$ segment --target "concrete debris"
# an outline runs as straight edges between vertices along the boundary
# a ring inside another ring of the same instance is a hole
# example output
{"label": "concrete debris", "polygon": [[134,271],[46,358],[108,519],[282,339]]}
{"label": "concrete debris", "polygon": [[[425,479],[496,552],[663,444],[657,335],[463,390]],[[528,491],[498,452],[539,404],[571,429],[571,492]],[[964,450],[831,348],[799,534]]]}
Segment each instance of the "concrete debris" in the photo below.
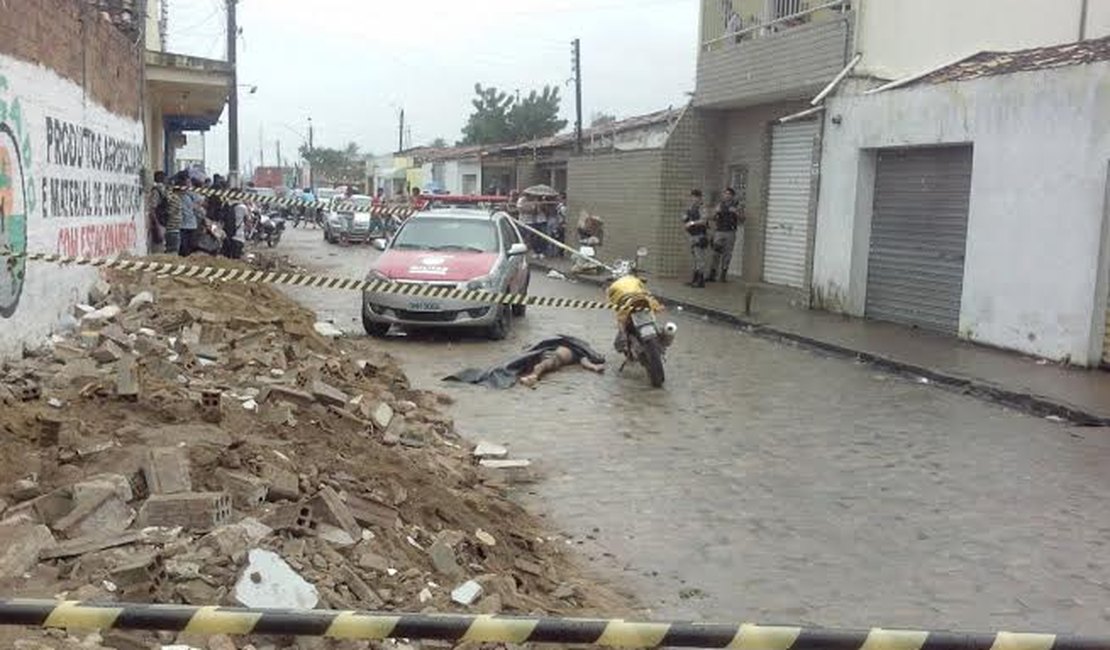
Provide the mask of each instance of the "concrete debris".
{"label": "concrete debris", "polygon": [[480,466],[491,469],[505,469],[526,468],[531,466],[531,461],[524,459],[496,460],[495,459],[480,460]]}
{"label": "concrete debris", "polygon": [[267,484],[264,480],[249,473],[229,470],[221,468],[216,471],[216,477],[223,489],[231,495],[233,506],[241,511],[248,512],[257,508],[265,502],[268,490]]}
{"label": "concrete debris", "polygon": [[[507,455],[484,443],[477,459],[456,434],[451,418],[441,412],[450,399],[412,388],[396,362],[384,352],[367,350],[364,341],[317,331],[314,318],[265,285],[213,284],[188,277],[159,281],[157,302],[147,277],[123,275],[126,281],[94,296],[96,303],[77,310],[73,331],[54,334],[48,346],[0,366],[0,432],[0,458],[23,473],[0,477],[0,578],[7,578],[5,597],[56,595],[69,600],[117,601],[391,610],[472,607],[475,613],[565,612],[596,603],[588,592],[567,600],[550,596],[552,585],[569,583],[573,566],[558,559],[565,546],[537,543],[542,527],[508,500],[488,475],[507,476],[519,468],[493,469],[476,461],[505,460]],[[174,643],[205,647],[210,641],[186,635],[117,632],[103,638],[108,647],[145,648]],[[515,560],[531,562],[543,575],[521,570]],[[230,650],[224,637],[211,647]]]}
{"label": "concrete debris", "polygon": [[234,600],[241,605],[253,608],[314,609],[319,601],[319,593],[316,587],[304,579],[295,571],[277,554],[266,550],[254,549],[249,552],[247,565],[243,570],[233,592]]}
{"label": "concrete debris", "polygon": [[458,564],[454,549],[442,535],[441,537],[434,542],[428,551],[429,557],[436,571],[441,574],[453,578],[461,578],[464,574],[462,569]]}
{"label": "concrete debris", "polygon": [[471,606],[482,595],[483,591],[482,585],[472,579],[455,588],[451,593],[451,597],[454,602],[464,606]]}
{"label": "concrete debris", "polygon": [[129,309],[134,310],[138,309],[145,305],[154,304],[155,298],[152,292],[148,291],[142,291],[138,293],[130,300],[128,305]]}
{"label": "concrete debris", "polygon": [[184,449],[176,447],[149,448],[143,461],[142,471],[150,494],[174,494],[192,491],[192,486],[189,467],[189,461]]}
{"label": "concrete debris", "polygon": [[345,531],[354,539],[359,539],[361,535],[361,529],[348,507],[331,487],[325,486],[317,494],[310,503],[314,516],[319,522],[337,527]]}
{"label": "concrete debris", "polygon": [[94,488],[84,491],[80,497],[75,499],[76,505],[70,513],[55,522],[52,527],[70,539],[98,534],[118,534],[129,528],[135,518],[135,512],[112,488]]}
{"label": "concrete debris", "polygon": [[184,493],[168,495],[153,495],[144,503],[140,513],[140,519],[145,526],[163,526],[167,527],[180,526],[184,529],[203,532],[212,530],[224,524],[231,517],[231,500],[228,494],[223,492],[212,493]]}
{"label": "concrete debris", "polygon": [[343,407],[350,401],[350,397],[338,389],[324,382],[318,380],[312,383],[311,388],[312,394],[317,401],[323,404],[332,406]]}
{"label": "concrete debris", "polygon": [[500,459],[505,458],[508,454],[508,449],[501,445],[484,441],[480,441],[474,449],[473,455],[478,458],[483,459]]}
{"label": "concrete debris", "polygon": [[38,563],[40,552],[54,544],[54,538],[49,529],[42,525],[28,524],[11,526],[0,526],[0,579],[20,578]]}
{"label": "concrete debris", "polygon": [[102,324],[112,320],[119,316],[122,310],[118,305],[108,305],[103,308],[84,313],[81,319],[84,324],[89,325]]}
{"label": "concrete debris", "polygon": [[336,338],[341,337],[344,335],[343,331],[338,328],[333,324],[329,322],[316,322],[313,329],[321,336],[328,338]]}

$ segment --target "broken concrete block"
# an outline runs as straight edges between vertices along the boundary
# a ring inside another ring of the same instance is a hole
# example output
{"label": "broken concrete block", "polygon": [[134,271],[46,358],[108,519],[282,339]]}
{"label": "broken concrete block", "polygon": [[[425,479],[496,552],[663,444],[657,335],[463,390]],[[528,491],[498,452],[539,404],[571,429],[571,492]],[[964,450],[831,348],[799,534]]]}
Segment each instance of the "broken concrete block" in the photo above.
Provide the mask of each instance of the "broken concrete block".
{"label": "broken concrete block", "polygon": [[278,506],[263,518],[262,522],[276,530],[288,530],[303,534],[315,534],[319,527],[312,510],[307,504],[287,503]]}
{"label": "broken concrete block", "polygon": [[305,580],[296,572],[278,555],[272,552],[254,548],[248,555],[248,563],[235,586],[233,594],[235,601],[244,606],[254,608],[295,609],[312,609],[319,603],[319,594],[315,586]]}
{"label": "broken concrete block", "polygon": [[231,557],[241,552],[245,552],[273,533],[273,529],[254,518],[246,518],[237,523],[219,527],[201,539],[199,544],[210,546],[224,556]]}
{"label": "broken concrete block", "polygon": [[346,584],[352,593],[362,601],[362,605],[367,609],[377,609],[381,607],[385,604],[379,594],[372,589],[350,566],[344,565],[338,574],[338,579]]}
{"label": "broken concrete block", "polygon": [[124,349],[115,343],[110,341],[105,341],[89,355],[100,364],[114,363],[120,359],[124,353]]}
{"label": "broken concrete block", "polygon": [[496,546],[497,540],[493,535],[481,529],[477,529],[475,533],[476,539],[484,545],[490,547]]}
{"label": "broken concrete block", "polygon": [[310,502],[315,519],[321,523],[333,525],[347,532],[355,539],[359,539],[361,535],[361,529],[355,520],[351,512],[338,495],[332,488],[324,486]]}
{"label": "broken concrete block", "polygon": [[89,291],[88,298],[88,302],[92,305],[99,304],[105,302],[110,298],[111,290],[111,285],[103,279],[99,279]]}
{"label": "broken concrete block", "polygon": [[482,459],[500,459],[505,458],[508,454],[508,449],[501,445],[484,441],[480,441],[475,448],[473,454],[476,457]]}
{"label": "broken concrete block", "polygon": [[60,558],[77,557],[98,551],[132,544],[142,541],[144,537],[142,531],[127,531],[117,535],[95,534],[58,543],[44,549],[39,556],[42,561]]}
{"label": "broken concrete block", "polygon": [[70,513],[53,523],[53,528],[71,539],[99,534],[118,534],[127,529],[135,519],[135,513],[117,493],[115,489],[107,487],[85,489],[80,498],[75,499],[76,505]]}
{"label": "broken concrete block", "polygon": [[131,309],[136,309],[148,304],[153,304],[155,300],[152,292],[148,291],[142,291],[135,295],[130,301],[128,307]]}
{"label": "broken concrete block", "polygon": [[127,477],[117,474],[99,474],[91,476],[84,480],[73,485],[73,499],[78,502],[94,491],[107,490],[114,492],[118,498],[127,503],[133,500],[134,496],[131,484]]}
{"label": "broken concrete block", "polygon": [[40,447],[45,448],[57,447],[59,444],[62,430],[64,425],[64,421],[56,417],[52,417],[40,414],[37,418],[39,426],[39,434],[38,441]]}
{"label": "broken concrete block", "polygon": [[118,346],[124,350],[129,350],[132,346],[132,341],[129,335],[125,332],[123,328],[117,324],[110,324],[100,330],[99,335],[102,339],[102,343],[107,342],[111,342]]}
{"label": "broken concrete block", "polygon": [[374,527],[386,530],[392,530],[398,518],[398,512],[396,508],[373,499],[354,496],[349,496],[346,504],[356,521],[363,526]]}
{"label": "broken concrete block", "polygon": [[261,401],[269,401],[280,400],[287,401],[300,406],[308,406],[314,402],[314,398],[312,394],[295,388],[280,385],[269,387],[269,391]]}
{"label": "broken concrete block", "polygon": [[483,589],[479,583],[473,580],[469,580],[456,588],[451,593],[451,597],[453,601],[461,605],[468,606],[472,605],[481,596]]}
{"label": "broken concrete block", "polygon": [[432,544],[428,551],[429,556],[434,567],[438,573],[454,578],[459,578],[463,577],[464,573],[462,569],[458,564],[453,547],[442,537],[441,537]]}
{"label": "broken concrete block", "polygon": [[525,559],[519,558],[514,561],[514,566],[519,570],[535,576],[542,577],[544,573],[543,567],[536,563]]}
{"label": "broken concrete block", "polygon": [[81,317],[82,323],[94,325],[99,324],[103,324],[116,318],[122,311],[120,307],[116,305],[107,305],[105,307],[86,313]]}
{"label": "broken concrete block", "polygon": [[337,527],[326,524],[321,524],[317,532],[318,537],[332,545],[341,548],[347,548],[355,545],[357,540],[347,532]]}
{"label": "broken concrete block", "polygon": [[60,488],[51,492],[7,509],[4,514],[6,523],[39,523],[51,526],[58,520],[70,513],[74,507],[71,490],[67,488]]}
{"label": "broken concrete block", "polygon": [[245,472],[238,472],[221,468],[216,471],[217,479],[226,492],[231,495],[233,506],[242,511],[249,511],[253,510],[265,502],[268,489],[267,483],[262,479]]}
{"label": "broken concrete block", "polygon": [[11,492],[11,496],[15,502],[23,502],[38,497],[41,493],[41,489],[38,481],[36,477],[31,477],[18,480],[14,482]]}
{"label": "broken concrete block", "polygon": [[116,395],[121,399],[128,401],[138,401],[140,389],[137,372],[137,363],[134,357],[130,356],[126,356],[120,360],[117,366],[116,384]]}
{"label": "broken concrete block", "polygon": [[291,471],[276,465],[268,464],[263,467],[262,472],[263,479],[268,484],[267,499],[274,502],[283,501],[295,501],[300,498],[299,480],[297,475]]}
{"label": "broken concrete block", "polygon": [[21,525],[0,527],[0,579],[20,577],[38,563],[40,551],[54,544],[54,538],[49,529],[41,525],[27,524]]}
{"label": "broken concrete block", "polygon": [[369,416],[371,420],[379,429],[383,431],[389,427],[392,422],[395,415],[394,410],[387,402],[380,402],[372,408]]}
{"label": "broken concrete block", "polygon": [[156,553],[150,552],[145,552],[124,559],[109,569],[109,579],[120,588],[125,588],[141,585],[157,588],[164,582],[166,577],[164,565]]}
{"label": "broken concrete block", "polygon": [[531,461],[524,459],[502,460],[488,459],[480,461],[479,466],[491,469],[516,469],[527,468],[531,466]]}
{"label": "broken concrete block", "polygon": [[315,323],[314,328],[317,334],[326,338],[338,338],[343,336],[343,331],[338,328],[333,324],[329,322],[324,322],[323,321]]}
{"label": "broken concrete block", "polygon": [[164,447],[149,449],[143,460],[142,469],[148,488],[149,493],[153,495],[162,495],[188,492],[192,490],[189,459],[184,449],[177,447]]}
{"label": "broken concrete block", "polygon": [[311,391],[316,400],[323,404],[341,407],[345,406],[350,399],[350,397],[338,389],[324,382],[318,380],[311,383]]}
{"label": "broken concrete block", "polygon": [[226,492],[210,492],[208,493],[188,493],[151,496],[144,504],[139,515],[144,526],[180,527],[194,531],[208,531],[222,526],[231,517],[231,498]]}

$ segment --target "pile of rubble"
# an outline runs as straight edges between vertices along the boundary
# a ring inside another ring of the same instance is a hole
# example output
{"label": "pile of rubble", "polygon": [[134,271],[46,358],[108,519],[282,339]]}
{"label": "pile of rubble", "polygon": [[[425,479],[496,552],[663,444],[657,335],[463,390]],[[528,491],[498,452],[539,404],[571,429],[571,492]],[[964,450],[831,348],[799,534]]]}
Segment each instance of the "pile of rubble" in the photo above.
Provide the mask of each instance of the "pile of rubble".
{"label": "pile of rubble", "polygon": [[[0,506],[0,586],[5,596],[56,597],[79,600],[348,609],[463,611],[490,613],[610,614],[626,610],[627,601],[578,574],[564,539],[547,535],[537,521],[504,497],[505,472],[528,470],[527,463],[503,460],[506,450],[485,444],[475,451],[456,435],[444,396],[412,389],[398,365],[368,341],[333,338],[331,329],[266,285],[210,284],[199,280],[115,274],[92,290],[88,304],[78,306],[68,333],[0,368],[0,485],[6,486]],[[19,630],[20,647],[154,647],[180,640],[171,635],[120,635],[80,644],[61,635]]]}

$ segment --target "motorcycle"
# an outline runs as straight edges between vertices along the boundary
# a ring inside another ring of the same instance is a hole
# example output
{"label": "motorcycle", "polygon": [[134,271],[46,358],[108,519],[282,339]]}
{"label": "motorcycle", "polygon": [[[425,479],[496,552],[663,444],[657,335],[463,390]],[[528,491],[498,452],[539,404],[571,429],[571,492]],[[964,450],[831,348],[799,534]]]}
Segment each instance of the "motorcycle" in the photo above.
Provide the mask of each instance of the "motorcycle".
{"label": "motorcycle", "polygon": [[626,357],[620,371],[630,362],[639,363],[645,368],[652,386],[659,389],[665,382],[664,364],[666,351],[673,343],[678,327],[672,322],[661,324],[657,317],[664,310],[663,306],[648,290],[640,269],[640,260],[648,254],[642,247],[637,253],[636,262],[621,261],[617,263],[613,279],[607,290],[607,300],[616,308],[618,332],[614,345],[617,351]]}
{"label": "motorcycle", "polygon": [[285,219],[279,214],[276,213],[268,215],[262,215],[251,234],[251,240],[257,242],[264,241],[268,247],[273,248],[279,243],[285,228]]}

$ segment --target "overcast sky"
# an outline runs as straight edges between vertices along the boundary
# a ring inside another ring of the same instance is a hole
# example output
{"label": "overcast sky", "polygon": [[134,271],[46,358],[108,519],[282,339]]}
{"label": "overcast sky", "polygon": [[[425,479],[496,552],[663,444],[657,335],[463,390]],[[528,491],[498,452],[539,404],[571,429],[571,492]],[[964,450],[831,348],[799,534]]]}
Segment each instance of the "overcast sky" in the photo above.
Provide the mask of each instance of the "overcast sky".
{"label": "overcast sky", "polygon": [[[454,144],[467,120],[475,82],[523,92],[551,83],[563,90],[563,116],[573,125],[574,111],[570,40],[582,39],[585,120],[597,110],[625,117],[683,104],[694,85],[698,0],[425,0],[418,2],[376,0],[239,0],[239,82],[258,87],[253,95],[240,88],[241,167],[259,164],[261,139],[266,164],[274,165],[276,144],[280,139],[283,157],[293,155],[307,133],[308,117],[313,119],[316,146],[339,147],[353,141],[372,153],[388,153],[397,148],[399,108],[403,106],[412,135],[405,145],[425,145],[439,136]],[[169,51],[213,58],[225,57],[224,0],[169,0]],[[209,169],[216,172],[226,169],[226,109],[222,122],[206,135]]]}

